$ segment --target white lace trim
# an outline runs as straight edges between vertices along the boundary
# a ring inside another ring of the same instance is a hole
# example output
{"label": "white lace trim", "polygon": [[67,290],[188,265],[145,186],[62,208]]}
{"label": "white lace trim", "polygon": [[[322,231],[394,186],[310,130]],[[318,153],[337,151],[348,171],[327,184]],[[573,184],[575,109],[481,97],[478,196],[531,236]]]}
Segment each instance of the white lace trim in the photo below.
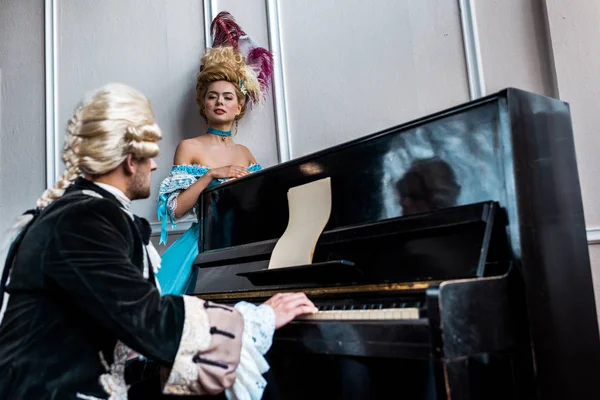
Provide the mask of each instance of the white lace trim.
{"label": "white lace trim", "polygon": [[182,395],[200,392],[200,387],[198,373],[198,368],[193,359],[195,355],[208,349],[211,343],[210,324],[208,315],[204,310],[204,301],[198,298],[191,296],[183,296],[185,311],[185,317],[181,340],[178,349],[173,366],[163,389],[163,394]]}
{"label": "white lace trim", "polygon": [[179,194],[186,189],[181,189],[169,194],[167,202],[167,208],[170,216],[173,221],[178,222],[188,222],[186,221],[199,222],[199,213],[197,204],[192,207],[189,211],[179,218],[175,218],[175,212],[177,208]]}
{"label": "white lace trim", "polygon": [[275,328],[275,315],[273,309],[265,303],[257,307],[253,304],[241,301],[234,306],[242,314],[244,321],[244,329],[240,361],[236,373],[236,380],[232,388],[225,390],[226,397],[230,400],[260,400],[266,387],[266,381],[262,375],[268,371],[270,367],[263,355],[268,351],[271,346]]}
{"label": "white lace trim", "polygon": [[167,204],[167,208],[172,218],[175,220],[175,211],[177,208],[178,200],[178,196],[181,191],[177,191],[172,193],[168,196]]}
{"label": "white lace trim", "polygon": [[263,355],[269,350],[272,344],[273,337],[275,330],[275,314],[273,308],[266,304],[262,304],[257,306],[248,302],[241,301],[234,306],[242,314],[244,321],[244,337],[248,337],[252,342],[258,351]]}
{"label": "white lace trim", "polygon": [[107,371],[107,373],[101,375],[99,381],[103,389],[109,396],[107,400],[127,400],[129,396],[127,392],[129,388],[125,381],[125,364],[131,351],[127,346],[120,342],[117,342],[113,354],[113,365],[108,365],[101,351],[100,354],[100,358],[102,363]]}

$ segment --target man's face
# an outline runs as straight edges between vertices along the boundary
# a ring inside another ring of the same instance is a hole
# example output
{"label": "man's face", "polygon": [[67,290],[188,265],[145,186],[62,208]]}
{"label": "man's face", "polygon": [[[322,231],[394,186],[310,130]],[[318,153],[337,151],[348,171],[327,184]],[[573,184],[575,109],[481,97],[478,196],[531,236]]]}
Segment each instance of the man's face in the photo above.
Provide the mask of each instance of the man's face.
{"label": "man's face", "polygon": [[151,175],[152,171],[156,170],[157,165],[152,158],[146,158],[140,159],[134,161],[136,167],[135,171],[131,177],[128,190],[128,196],[131,200],[144,199],[150,197]]}

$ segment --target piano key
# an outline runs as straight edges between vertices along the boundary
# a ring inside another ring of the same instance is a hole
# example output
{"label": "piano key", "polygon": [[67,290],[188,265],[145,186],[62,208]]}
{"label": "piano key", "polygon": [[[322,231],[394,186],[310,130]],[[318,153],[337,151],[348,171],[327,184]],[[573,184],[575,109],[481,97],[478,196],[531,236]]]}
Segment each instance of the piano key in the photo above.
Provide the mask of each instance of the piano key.
{"label": "piano key", "polygon": [[419,308],[385,308],[383,309],[357,310],[334,310],[320,311],[314,314],[301,315],[295,319],[297,320],[380,320],[406,320],[419,319]]}

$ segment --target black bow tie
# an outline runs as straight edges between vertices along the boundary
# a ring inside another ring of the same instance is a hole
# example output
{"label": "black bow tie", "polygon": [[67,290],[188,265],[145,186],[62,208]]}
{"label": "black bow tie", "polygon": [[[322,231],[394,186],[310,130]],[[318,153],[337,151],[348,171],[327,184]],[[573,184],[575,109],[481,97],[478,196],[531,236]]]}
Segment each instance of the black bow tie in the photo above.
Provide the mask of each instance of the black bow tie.
{"label": "black bow tie", "polygon": [[142,237],[142,239],[145,245],[147,245],[150,243],[151,229],[150,223],[145,218],[141,218],[135,215],[134,216],[134,222],[136,225]]}

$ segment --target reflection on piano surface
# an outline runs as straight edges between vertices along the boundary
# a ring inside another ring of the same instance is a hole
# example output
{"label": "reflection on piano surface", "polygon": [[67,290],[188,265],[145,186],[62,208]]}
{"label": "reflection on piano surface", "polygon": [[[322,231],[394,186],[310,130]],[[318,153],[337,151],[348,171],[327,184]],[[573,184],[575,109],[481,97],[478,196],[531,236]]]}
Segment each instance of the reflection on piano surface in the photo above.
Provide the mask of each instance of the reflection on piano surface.
{"label": "reflection on piano surface", "polygon": [[460,193],[460,185],[456,182],[456,178],[451,166],[446,162],[436,157],[424,159],[418,159],[414,161],[409,170],[396,182],[396,189],[399,196],[404,215],[412,214],[447,208],[454,206]]}
{"label": "reflection on piano surface", "polygon": [[[583,398],[594,390],[593,368],[600,360],[600,346],[570,118],[566,103],[509,88],[491,96],[285,163],[206,191],[201,196],[202,228],[195,295],[229,304],[242,300],[258,303],[281,291],[304,291],[320,309],[318,313],[302,317],[277,331],[268,358],[272,366],[264,399],[328,398],[479,399],[552,399]],[[287,189],[326,177],[331,177],[332,215],[318,242],[311,265],[267,270],[270,254],[288,222]]]}

